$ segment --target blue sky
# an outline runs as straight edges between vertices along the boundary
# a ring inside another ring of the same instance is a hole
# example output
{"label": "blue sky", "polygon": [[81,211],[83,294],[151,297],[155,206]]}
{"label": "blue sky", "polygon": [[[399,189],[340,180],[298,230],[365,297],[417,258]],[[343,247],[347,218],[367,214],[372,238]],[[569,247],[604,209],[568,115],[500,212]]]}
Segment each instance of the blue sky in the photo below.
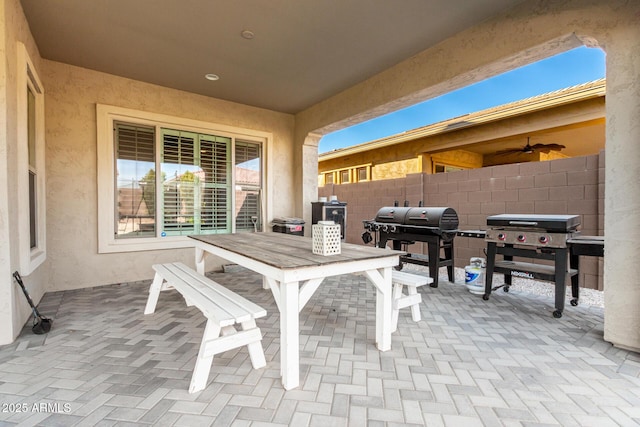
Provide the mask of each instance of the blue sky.
{"label": "blue sky", "polygon": [[581,47],[511,71],[427,101],[415,105],[324,136],[319,143],[319,154],[337,149],[347,147],[385,137],[459,116],[587,82],[605,77],[605,54],[601,49]]}

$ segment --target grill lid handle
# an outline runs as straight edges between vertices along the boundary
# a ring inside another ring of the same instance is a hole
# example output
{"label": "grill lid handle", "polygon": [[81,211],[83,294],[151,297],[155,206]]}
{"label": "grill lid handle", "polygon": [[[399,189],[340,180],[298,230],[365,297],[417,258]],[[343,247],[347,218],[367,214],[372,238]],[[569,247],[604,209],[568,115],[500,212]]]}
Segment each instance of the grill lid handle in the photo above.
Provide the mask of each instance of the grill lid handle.
{"label": "grill lid handle", "polygon": [[538,225],[538,222],[532,221],[509,221],[510,226],[511,225],[520,226],[534,226],[534,227]]}

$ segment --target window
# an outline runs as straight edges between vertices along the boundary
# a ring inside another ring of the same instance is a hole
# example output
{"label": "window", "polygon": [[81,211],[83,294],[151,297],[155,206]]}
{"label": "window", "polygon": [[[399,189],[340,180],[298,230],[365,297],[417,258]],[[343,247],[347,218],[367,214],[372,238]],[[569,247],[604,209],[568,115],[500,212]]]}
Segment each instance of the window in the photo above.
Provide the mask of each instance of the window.
{"label": "window", "polygon": [[443,164],[438,163],[434,163],[433,169],[434,173],[442,173],[458,171],[464,170],[465,168],[454,166]]}
{"label": "window", "polygon": [[20,241],[19,246],[20,267],[22,275],[30,275],[46,258],[45,178],[44,113],[44,93],[42,84],[23,44],[18,42],[17,109],[18,172],[17,181],[18,193],[19,229]]}
{"label": "window", "polygon": [[333,172],[329,172],[324,174],[325,178],[325,185],[328,184],[333,184],[334,182],[334,176]]}
{"label": "window", "polygon": [[350,170],[344,170],[340,171],[340,182],[341,184],[350,182]]}
{"label": "window", "polygon": [[98,133],[99,205],[111,206],[112,216],[100,215],[104,209],[99,210],[99,252],[112,252],[188,246],[192,244],[185,236],[194,234],[209,234],[248,231],[261,231],[263,227],[263,213],[266,203],[263,196],[264,168],[264,150],[270,138],[269,134],[199,122],[99,105],[98,110],[99,128]]}
{"label": "window", "polygon": [[360,182],[369,181],[371,178],[371,164],[367,164],[363,165],[358,165],[345,169],[328,171],[318,175],[318,180],[319,186],[330,184],[345,184],[353,182]]}
{"label": "window", "polygon": [[369,180],[369,173],[368,171],[369,167],[359,167],[357,168],[356,169],[356,175],[358,182],[366,181]]}
{"label": "window", "polygon": [[235,147],[235,175],[236,179],[235,200],[236,209],[235,213],[236,219],[236,230],[256,230],[258,226],[262,223],[261,214],[262,187],[261,146],[253,142],[249,141],[236,140]]}
{"label": "window", "polygon": [[216,232],[231,232],[232,228],[230,211],[231,207],[231,138],[173,130],[163,129],[162,134],[161,175],[162,173],[160,198],[162,203],[160,216],[162,229],[166,235],[210,234]]}
{"label": "window", "polygon": [[117,221],[116,238],[137,237],[154,237],[156,228],[155,205],[155,128],[116,122],[114,127],[116,148],[116,189],[117,193],[116,202],[116,217]]}

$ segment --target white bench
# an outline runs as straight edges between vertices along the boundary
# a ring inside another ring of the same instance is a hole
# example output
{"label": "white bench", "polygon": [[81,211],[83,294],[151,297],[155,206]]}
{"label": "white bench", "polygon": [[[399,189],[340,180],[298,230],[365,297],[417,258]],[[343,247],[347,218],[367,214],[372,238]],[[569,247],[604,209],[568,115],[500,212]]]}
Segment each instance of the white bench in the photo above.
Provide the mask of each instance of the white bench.
{"label": "white bench", "polygon": [[[188,306],[196,306],[208,319],[195,365],[188,393],[196,392],[205,389],[214,355],[239,347],[247,346],[252,364],[255,369],[263,368],[266,363],[261,341],[262,337],[260,329],[256,326],[255,319],[266,315],[266,310],[219,284],[200,274],[180,262],[152,265],[156,275],[150,287],[148,299],[144,313],[149,314],[154,313],[160,292],[169,289],[174,289],[181,293]],[[241,324],[242,331],[236,330],[235,324]]]}
{"label": "white bench", "polygon": [[[417,291],[417,287],[433,283],[433,278],[429,277],[400,271],[392,270],[393,297],[392,326],[392,332],[396,332],[397,328],[399,310],[411,306],[412,318],[416,322],[421,320],[421,317],[419,305],[422,301],[422,297]],[[407,294],[402,293],[405,286],[407,289]]]}

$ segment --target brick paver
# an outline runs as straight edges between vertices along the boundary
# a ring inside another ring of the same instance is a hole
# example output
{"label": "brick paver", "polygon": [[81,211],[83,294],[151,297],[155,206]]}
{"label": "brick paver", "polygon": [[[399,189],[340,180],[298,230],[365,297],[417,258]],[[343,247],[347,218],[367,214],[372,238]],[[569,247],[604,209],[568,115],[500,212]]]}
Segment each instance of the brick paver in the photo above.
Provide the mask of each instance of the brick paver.
{"label": "brick paver", "polygon": [[219,425],[374,426],[379,425],[504,426],[517,425],[574,426],[640,425],[640,354],[618,349],[603,341],[603,309],[585,306],[567,307],[561,319],[552,318],[553,300],[516,292],[495,292],[489,302],[469,293],[464,286],[442,282],[438,288],[423,288],[422,321],[413,323],[409,312],[401,311],[391,351],[379,352],[375,347],[375,290],[360,276],[342,276],[330,279],[321,286],[300,315],[301,383],[298,389],[285,391],[279,381],[279,318],[271,293],[262,289],[261,277],[246,270],[235,268],[233,272],[210,274],[216,280],[267,309],[268,316],[257,321],[262,333],[267,367],[253,370],[246,349],[238,349],[215,356],[207,389],[191,395],[187,391],[205,320],[197,309],[187,307],[178,292],[163,292],[155,315],[143,316],[149,281],[46,294],[38,310],[55,319],[50,334],[35,337],[27,326],[16,342],[0,349],[0,426],[21,425],[165,425],[174,426]]}

